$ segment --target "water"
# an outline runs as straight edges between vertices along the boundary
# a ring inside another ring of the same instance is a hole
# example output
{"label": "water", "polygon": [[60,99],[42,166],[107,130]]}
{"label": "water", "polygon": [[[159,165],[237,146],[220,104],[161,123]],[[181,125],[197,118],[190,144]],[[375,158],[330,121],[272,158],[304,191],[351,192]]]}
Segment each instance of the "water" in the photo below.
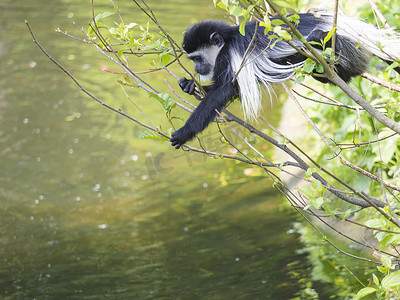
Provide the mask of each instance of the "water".
{"label": "water", "polygon": [[[173,150],[168,145],[136,138],[143,130],[90,100],[34,46],[23,20],[28,19],[38,39],[54,58],[60,61],[87,87],[103,99],[133,114],[138,114],[115,83],[115,75],[100,72],[101,68],[115,68],[95,51],[55,32],[57,27],[78,33],[72,24],[73,20],[85,28],[90,21],[89,1],[4,1],[0,3],[0,59],[2,63],[0,78],[0,293],[1,299],[289,299],[302,289],[309,275],[309,266],[304,255],[296,254],[296,250],[302,247],[291,229],[295,216],[281,195],[271,188],[271,183],[261,177],[247,177],[242,174],[246,166]],[[156,13],[171,33],[178,37],[191,21],[221,15],[222,11],[210,10],[210,0],[157,2]],[[136,92],[135,98],[157,117],[162,116],[161,108],[144,93]],[[122,12],[129,12],[134,20],[145,20],[131,1],[119,3]],[[107,1],[98,2],[97,11],[111,10]],[[174,14],[194,17],[184,18],[170,18]],[[164,74],[155,74],[162,83]]]}

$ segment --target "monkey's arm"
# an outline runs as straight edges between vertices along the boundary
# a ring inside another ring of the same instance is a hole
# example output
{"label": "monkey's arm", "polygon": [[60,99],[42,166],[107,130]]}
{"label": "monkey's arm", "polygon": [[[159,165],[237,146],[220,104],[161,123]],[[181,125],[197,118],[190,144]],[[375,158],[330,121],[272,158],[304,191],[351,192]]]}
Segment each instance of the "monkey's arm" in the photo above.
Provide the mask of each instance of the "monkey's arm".
{"label": "monkey's arm", "polygon": [[177,149],[181,146],[186,142],[194,137],[198,133],[204,130],[217,114],[215,110],[221,111],[221,110],[236,93],[235,87],[229,82],[222,86],[213,89],[211,88],[216,86],[210,86],[210,90],[197,107],[188,119],[183,127],[173,133],[171,139],[171,145]]}

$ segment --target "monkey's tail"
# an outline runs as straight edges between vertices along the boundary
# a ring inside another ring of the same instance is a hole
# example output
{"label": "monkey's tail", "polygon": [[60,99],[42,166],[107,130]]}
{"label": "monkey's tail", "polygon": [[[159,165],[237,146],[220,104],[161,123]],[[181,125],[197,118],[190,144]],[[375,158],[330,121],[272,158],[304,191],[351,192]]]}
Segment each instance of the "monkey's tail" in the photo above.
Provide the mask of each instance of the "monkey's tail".
{"label": "monkey's tail", "polygon": [[[338,35],[342,35],[358,42],[374,55],[387,62],[393,62],[400,59],[400,39],[399,34],[389,29],[382,29],[366,23],[365,22],[348,17],[342,13],[338,13],[337,29]],[[325,16],[331,20],[333,19],[333,14],[329,12],[317,12],[323,17]]]}

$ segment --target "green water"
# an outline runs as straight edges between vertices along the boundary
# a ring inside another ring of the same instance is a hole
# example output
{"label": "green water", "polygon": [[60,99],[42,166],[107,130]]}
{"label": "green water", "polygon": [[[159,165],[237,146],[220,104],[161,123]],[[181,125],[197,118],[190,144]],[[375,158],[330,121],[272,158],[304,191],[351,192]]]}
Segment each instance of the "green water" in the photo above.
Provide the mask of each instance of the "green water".
{"label": "green water", "polygon": [[[292,229],[295,216],[281,195],[271,188],[271,183],[264,178],[243,176],[245,166],[174,150],[167,144],[137,139],[143,130],[87,98],[73,83],[44,56],[33,43],[24,23],[27,18],[38,39],[54,58],[60,61],[88,88],[104,100],[133,114],[138,114],[116,84],[114,75],[99,70],[111,65],[93,49],[55,33],[57,27],[79,34],[71,21],[76,22],[85,28],[90,21],[90,1],[4,1],[0,2],[0,141],[0,298],[5,299],[290,299],[303,287],[302,282],[309,280],[309,266],[304,255],[295,254],[302,247]],[[222,16],[222,11],[212,10],[212,1],[152,1],[160,20],[177,39],[192,21]],[[119,7],[129,21],[142,22],[144,18],[131,1],[119,1]],[[138,101],[157,116],[162,116],[161,108],[144,93],[137,92]],[[112,10],[107,1],[96,1],[98,11]],[[164,74],[154,74],[158,81],[162,83]]]}

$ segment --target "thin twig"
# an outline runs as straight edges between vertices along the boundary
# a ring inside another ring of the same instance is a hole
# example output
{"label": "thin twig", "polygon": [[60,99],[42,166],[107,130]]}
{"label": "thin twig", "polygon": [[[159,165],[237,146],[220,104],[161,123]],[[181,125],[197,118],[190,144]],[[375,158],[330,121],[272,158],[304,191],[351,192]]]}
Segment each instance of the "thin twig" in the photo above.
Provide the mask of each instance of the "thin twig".
{"label": "thin twig", "polygon": [[334,244],[328,239],[326,237],[309,219],[305,217],[301,210],[297,209],[296,209],[305,220],[322,236],[326,242],[327,242],[338,251],[343,254],[350,257],[360,260],[369,262],[381,265],[381,262],[357,256],[349,253],[342,250]]}
{"label": "thin twig", "polygon": [[332,30],[334,30],[331,39],[331,45],[333,58],[330,64],[331,68],[334,68],[336,53],[335,54],[336,42],[337,29],[338,11],[339,1],[337,0],[335,0],[334,10],[333,17],[333,25]]}
{"label": "thin twig", "polygon": [[400,92],[400,86],[397,85],[386,81],[372,75],[368,73],[364,73],[360,76],[371,81],[372,82],[384,87],[392,91]]}
{"label": "thin twig", "polygon": [[117,7],[113,1],[114,0],[109,0],[113,6],[117,13],[119,17],[121,22],[124,23],[123,19]]}
{"label": "thin twig", "polygon": [[358,281],[365,289],[366,285],[360,281],[358,277],[355,276],[353,272],[349,269],[348,269],[346,265],[344,265],[344,268]]}
{"label": "thin twig", "polygon": [[359,241],[346,234],[345,233],[340,231],[321,218],[316,215],[313,211],[311,211],[314,216],[318,218],[319,222],[320,221],[326,226],[335,232],[340,236],[340,235],[349,240],[364,247],[373,249],[374,251],[383,253],[389,255],[389,256],[393,256],[394,255],[384,251],[381,251],[377,249],[371,245],[366,244]]}
{"label": "thin twig", "polygon": [[390,26],[388,22],[385,18],[380,10],[375,3],[374,0],[369,0],[370,5],[373,10],[378,16],[385,28],[389,30],[389,32],[392,36],[396,36],[393,30]]}
{"label": "thin twig", "polygon": [[[333,99],[334,98],[325,97],[331,99],[329,100],[334,100],[334,102],[327,102],[311,98],[301,94],[297,91],[292,89],[293,92],[304,99],[318,103],[326,105],[330,105],[353,110],[363,110],[365,109],[359,106],[354,106],[343,104]],[[386,106],[384,105],[378,105],[373,107],[377,108],[382,108]]]}
{"label": "thin twig", "polygon": [[218,111],[216,110],[217,113],[225,122],[238,137],[248,146],[256,153],[265,160],[269,163],[273,163],[268,159],[260,152],[253,146],[234,129],[229,122],[227,122],[223,115]]}
{"label": "thin twig", "polygon": [[122,84],[120,84],[120,86],[125,95],[130,102],[139,110],[152,125],[153,127],[158,129],[158,128],[146,114],[134,101],[130,98],[128,94],[124,88]]}
{"label": "thin twig", "polygon": [[389,135],[388,136],[370,141],[366,142],[349,144],[350,143],[336,143],[335,141],[335,145],[343,149],[348,149],[357,147],[357,148],[362,146],[369,145],[380,142],[397,135],[397,133],[393,133]]}

